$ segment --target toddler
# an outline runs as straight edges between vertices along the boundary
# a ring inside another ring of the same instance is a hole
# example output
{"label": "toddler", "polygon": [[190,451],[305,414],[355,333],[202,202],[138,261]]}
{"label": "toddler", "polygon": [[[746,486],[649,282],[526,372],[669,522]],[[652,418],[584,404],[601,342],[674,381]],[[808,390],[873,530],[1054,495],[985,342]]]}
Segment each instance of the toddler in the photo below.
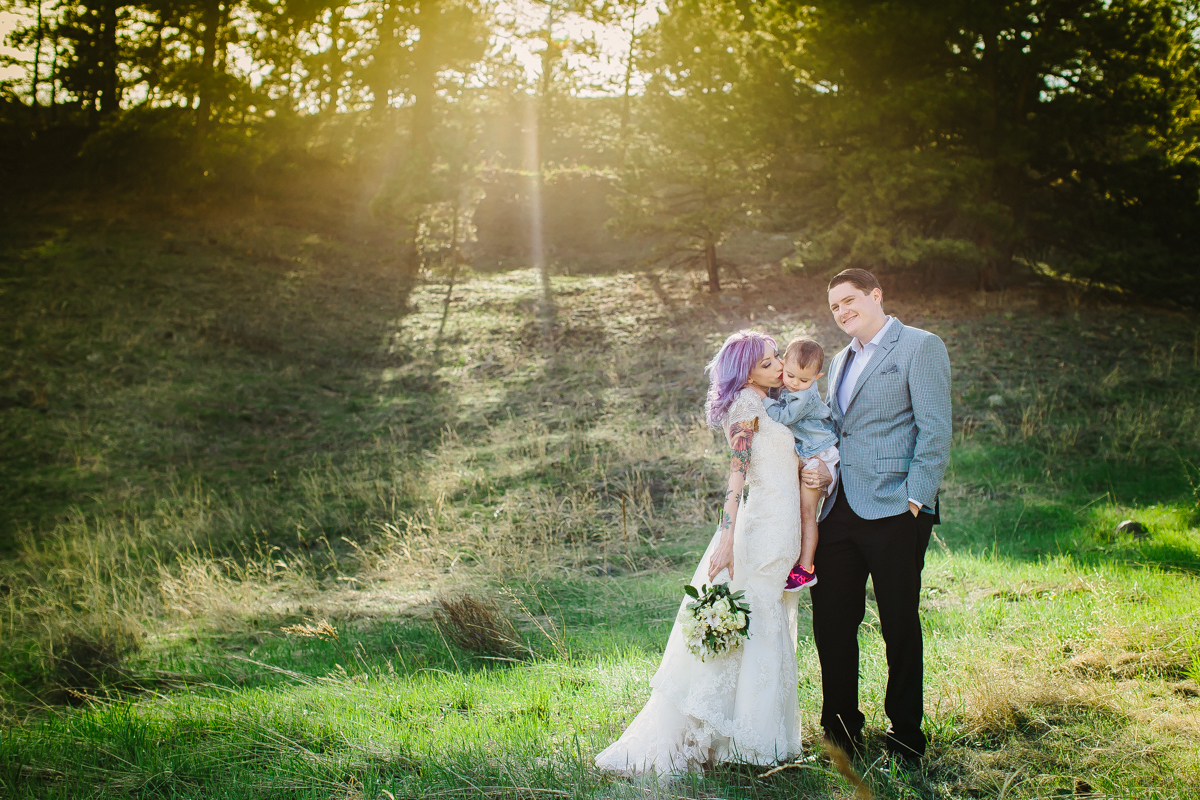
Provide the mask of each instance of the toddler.
{"label": "toddler", "polygon": [[[840,460],[830,410],[820,399],[816,383],[823,374],[824,353],[819,344],[812,339],[798,338],[789,343],[784,354],[783,391],[778,399],[764,398],[766,413],[774,420],[788,427],[795,438],[795,449],[805,469],[815,469],[818,460],[824,463],[836,482],[836,466]],[[784,591],[795,591],[815,585],[814,559],[818,536],[817,515],[818,505],[823,494],[832,489],[833,484],[825,490],[801,484],[801,558],[789,573]]]}

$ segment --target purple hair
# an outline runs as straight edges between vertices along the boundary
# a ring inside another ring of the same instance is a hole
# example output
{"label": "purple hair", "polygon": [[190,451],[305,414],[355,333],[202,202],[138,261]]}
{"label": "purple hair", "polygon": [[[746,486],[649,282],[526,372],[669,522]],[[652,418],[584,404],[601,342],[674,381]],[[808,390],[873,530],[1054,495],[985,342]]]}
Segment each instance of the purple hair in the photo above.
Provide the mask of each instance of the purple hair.
{"label": "purple hair", "polygon": [[777,346],[775,340],[765,334],[751,330],[743,330],[730,335],[705,369],[711,379],[705,406],[707,423],[714,428],[720,428],[724,417],[738,392],[745,386],[751,371],[765,352],[768,345],[774,350]]}

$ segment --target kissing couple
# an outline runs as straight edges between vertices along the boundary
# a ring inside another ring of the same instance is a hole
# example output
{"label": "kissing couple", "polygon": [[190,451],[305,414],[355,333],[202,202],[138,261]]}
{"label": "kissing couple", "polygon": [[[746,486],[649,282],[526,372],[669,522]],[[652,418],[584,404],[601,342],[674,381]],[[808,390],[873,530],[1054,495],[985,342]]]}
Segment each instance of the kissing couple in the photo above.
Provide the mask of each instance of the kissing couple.
{"label": "kissing couple", "polygon": [[933,333],[907,326],[883,311],[881,286],[870,272],[853,268],[840,273],[828,283],[828,303],[837,324],[852,340],[830,363],[827,395],[822,403],[816,387],[825,356],[816,342],[794,341],[780,358],[774,339],[752,330],[732,334],[706,368],[711,380],[705,408],[708,424],[723,430],[732,450],[728,487],[720,524],[695,571],[691,585],[721,580],[742,593],[751,610],[748,637],[741,646],[720,657],[702,660],[689,651],[680,623],[688,603],[685,597],[654,678],[649,700],[621,737],[596,757],[598,768],[626,776],[678,774],[727,761],[773,766],[802,754],[796,649],[799,588],[811,590],[814,639],[821,667],[824,739],[851,755],[862,754],[864,718],[858,703],[859,656],[857,635],[866,611],[866,577],[871,576],[889,667],[884,709],[890,721],[885,743],[891,755],[913,765],[924,756],[922,631],[919,616],[919,591],[926,547],[939,516],[938,495],[951,445],[950,365],[944,342]]}

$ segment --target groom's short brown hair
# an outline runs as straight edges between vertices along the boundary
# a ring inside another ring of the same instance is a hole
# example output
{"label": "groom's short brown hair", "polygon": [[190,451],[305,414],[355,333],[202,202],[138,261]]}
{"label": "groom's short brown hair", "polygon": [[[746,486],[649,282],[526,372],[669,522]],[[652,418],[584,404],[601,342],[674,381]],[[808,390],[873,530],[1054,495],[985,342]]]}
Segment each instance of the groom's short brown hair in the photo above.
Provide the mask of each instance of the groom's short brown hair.
{"label": "groom's short brown hair", "polygon": [[873,274],[866,270],[854,268],[844,270],[836,275],[830,280],[827,291],[831,290],[836,286],[845,283],[850,283],[860,290],[865,294],[869,294],[875,289],[881,289],[879,282]]}

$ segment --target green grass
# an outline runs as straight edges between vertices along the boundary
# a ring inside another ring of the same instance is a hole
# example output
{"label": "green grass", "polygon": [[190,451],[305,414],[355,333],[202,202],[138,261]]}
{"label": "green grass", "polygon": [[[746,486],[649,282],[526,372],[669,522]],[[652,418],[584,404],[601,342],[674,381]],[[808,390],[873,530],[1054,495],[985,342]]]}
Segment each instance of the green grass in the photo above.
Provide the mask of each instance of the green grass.
{"label": "green grass", "polygon": [[[474,276],[456,290],[444,338],[438,340],[444,285],[399,286],[384,247],[247,221],[106,222],[95,214],[12,225],[0,277],[0,681],[6,725],[0,731],[0,787],[11,797],[620,797],[649,795],[746,798],[850,796],[848,783],[820,760],[764,778],[762,770],[728,766],[664,789],[615,781],[591,768],[591,759],[640,708],[687,577],[712,527],[724,448],[698,421],[705,384],[700,368],[727,332],[753,324],[781,336],[812,333],[832,352],[844,341],[822,307],[819,283],[756,267],[734,282],[741,305],[714,303],[684,274],[555,277],[560,317],[549,332],[534,320],[538,282],[527,271]],[[938,538],[931,546],[924,578],[929,764],[917,773],[880,771],[884,655],[871,611],[863,635],[863,698],[872,756],[857,765],[878,798],[1194,797],[1200,790],[1200,439],[1196,321],[1141,306],[1074,306],[1051,289],[927,298],[901,285],[886,297],[890,312],[944,336],[954,365],[956,435]],[[530,657],[512,663],[461,650],[431,619],[438,596],[494,596],[525,638]],[[806,605],[802,603],[799,689],[807,742],[814,748],[821,687]],[[287,634],[286,625],[328,618],[337,637]],[[1126,517],[1149,527],[1144,541],[1113,532]]]}

